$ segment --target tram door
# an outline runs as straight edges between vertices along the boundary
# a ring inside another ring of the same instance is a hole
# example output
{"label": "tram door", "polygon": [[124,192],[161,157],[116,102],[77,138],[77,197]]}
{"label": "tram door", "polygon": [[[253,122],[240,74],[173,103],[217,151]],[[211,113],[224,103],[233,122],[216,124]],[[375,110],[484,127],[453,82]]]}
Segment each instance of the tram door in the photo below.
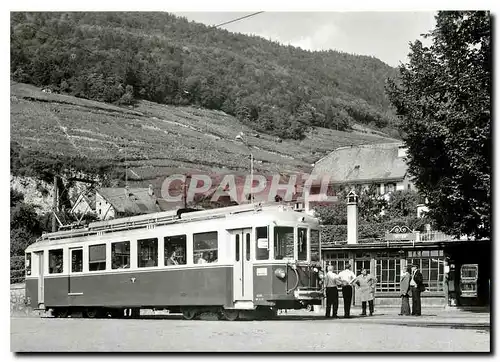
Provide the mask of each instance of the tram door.
{"label": "tram door", "polygon": [[37,296],[38,306],[39,306],[44,303],[44,252],[42,251],[40,252],[34,252],[34,255],[36,259],[36,263],[38,264],[38,298]]}
{"label": "tram door", "polygon": [[69,248],[69,259],[70,257],[69,263],[70,267],[68,281],[68,295],[82,295],[81,290],[77,290],[74,281],[74,274],[83,272],[83,248],[79,247],[77,248]]}
{"label": "tram door", "polygon": [[251,252],[253,243],[252,230],[251,228],[247,229],[242,229],[232,230],[231,233],[232,242],[234,246],[234,254],[233,258],[234,263],[233,278],[234,301],[253,301],[253,268],[251,260]]}

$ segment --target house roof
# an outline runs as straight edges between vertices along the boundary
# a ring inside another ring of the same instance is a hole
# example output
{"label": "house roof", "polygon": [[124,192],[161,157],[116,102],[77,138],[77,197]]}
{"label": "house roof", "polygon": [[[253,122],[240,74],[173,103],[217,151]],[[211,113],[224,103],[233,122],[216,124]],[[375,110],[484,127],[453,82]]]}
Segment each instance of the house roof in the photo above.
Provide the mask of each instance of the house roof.
{"label": "house roof", "polygon": [[338,148],[317,162],[311,174],[321,174],[330,176],[330,182],[335,183],[360,182],[380,180],[386,180],[403,179],[407,172],[407,165],[403,157],[398,157],[398,149],[404,145],[401,143],[384,143],[380,144],[360,145]]}
{"label": "house roof", "polygon": [[96,191],[112,205],[115,210],[120,213],[147,214],[145,213],[159,212],[160,209],[156,201],[156,197],[149,195],[149,188],[128,188],[128,196],[125,188],[101,188]]}

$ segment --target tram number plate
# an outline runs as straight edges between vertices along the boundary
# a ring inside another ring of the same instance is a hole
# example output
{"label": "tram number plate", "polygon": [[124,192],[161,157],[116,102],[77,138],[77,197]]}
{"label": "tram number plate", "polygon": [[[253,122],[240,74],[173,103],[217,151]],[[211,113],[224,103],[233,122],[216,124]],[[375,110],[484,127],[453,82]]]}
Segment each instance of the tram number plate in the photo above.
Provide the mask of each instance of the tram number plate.
{"label": "tram number plate", "polygon": [[256,275],[259,276],[267,276],[267,268],[257,268],[256,271]]}

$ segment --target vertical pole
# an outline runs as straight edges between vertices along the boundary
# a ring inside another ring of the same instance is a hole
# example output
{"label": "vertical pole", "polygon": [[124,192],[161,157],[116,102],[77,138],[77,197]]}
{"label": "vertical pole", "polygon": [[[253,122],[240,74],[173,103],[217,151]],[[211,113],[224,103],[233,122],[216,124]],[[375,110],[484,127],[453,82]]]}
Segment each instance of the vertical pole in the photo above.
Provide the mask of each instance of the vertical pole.
{"label": "vertical pole", "polygon": [[58,211],[58,190],[57,179],[57,175],[54,175],[54,186],[53,205],[52,225],[52,232],[56,232],[57,230],[57,222],[55,213]]}
{"label": "vertical pole", "polygon": [[251,201],[253,204],[254,200],[254,197],[252,192],[253,184],[253,154],[252,152],[250,153],[251,159],[251,182],[250,191]]}

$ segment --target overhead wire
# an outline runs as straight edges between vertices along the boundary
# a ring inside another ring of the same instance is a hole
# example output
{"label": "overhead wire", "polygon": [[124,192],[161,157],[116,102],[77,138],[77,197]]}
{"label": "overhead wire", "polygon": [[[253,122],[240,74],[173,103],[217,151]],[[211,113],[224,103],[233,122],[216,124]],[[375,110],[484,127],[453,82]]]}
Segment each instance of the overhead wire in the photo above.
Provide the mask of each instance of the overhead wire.
{"label": "overhead wire", "polygon": [[211,28],[215,28],[232,23],[245,19],[251,17],[255,16],[264,12],[265,11],[260,11],[241,17],[228,21],[209,27]]}

